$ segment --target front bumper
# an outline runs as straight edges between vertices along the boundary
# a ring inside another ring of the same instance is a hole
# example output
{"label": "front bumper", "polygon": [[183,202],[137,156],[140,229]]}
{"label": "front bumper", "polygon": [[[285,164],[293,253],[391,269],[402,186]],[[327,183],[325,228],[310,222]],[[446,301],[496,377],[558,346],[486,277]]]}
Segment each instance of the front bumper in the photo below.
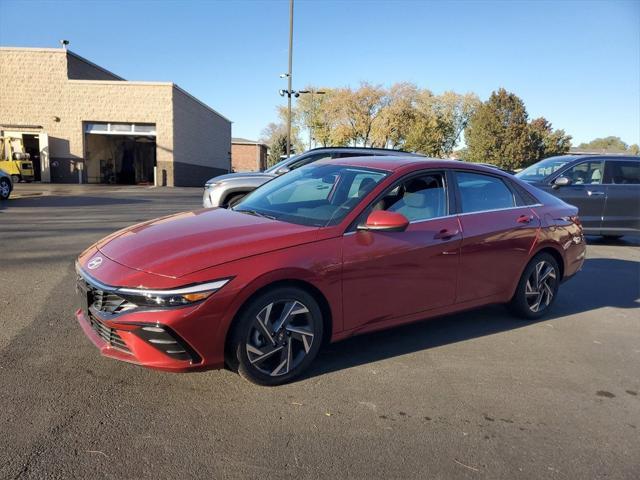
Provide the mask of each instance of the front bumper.
{"label": "front bumper", "polygon": [[[121,323],[100,320],[91,313],[86,312],[79,308],[76,312],[76,318],[85,334],[100,351],[103,356],[112,358],[134,364],[165,371],[182,372],[203,369],[202,358],[196,353],[195,357],[182,360],[171,357],[142,337],[141,333],[145,327],[162,328],[160,324],[155,323],[141,324]],[[184,344],[184,341],[171,332],[174,338]]]}
{"label": "front bumper", "polygon": [[211,351],[211,342],[207,345],[201,340],[209,336],[204,331],[209,323],[209,316],[201,311],[202,303],[177,307],[159,308],[139,307],[116,295],[111,287],[106,286],[79,271],[76,286],[76,293],[79,307],[74,314],[86,335],[104,356],[151,368],[169,371],[180,372],[210,368],[220,368],[223,364],[223,351]]}
{"label": "front bumper", "polygon": [[223,189],[218,186],[218,184],[213,184],[204,186],[203,197],[203,208],[209,208],[218,207],[222,206],[222,199]]}

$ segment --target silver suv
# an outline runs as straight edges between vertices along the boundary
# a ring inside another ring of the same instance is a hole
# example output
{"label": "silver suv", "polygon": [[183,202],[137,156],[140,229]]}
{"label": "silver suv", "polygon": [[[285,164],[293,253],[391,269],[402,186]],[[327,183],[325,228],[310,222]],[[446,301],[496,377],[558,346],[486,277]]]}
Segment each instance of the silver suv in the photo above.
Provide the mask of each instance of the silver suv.
{"label": "silver suv", "polygon": [[207,181],[204,188],[203,201],[204,207],[220,207],[227,208],[233,206],[249,193],[270,180],[278,176],[300,167],[319,160],[333,158],[340,158],[360,156],[392,156],[405,155],[421,157],[421,155],[388,149],[345,147],[322,147],[309,150],[297,156],[293,156],[278,163],[261,172],[232,173],[215,177]]}

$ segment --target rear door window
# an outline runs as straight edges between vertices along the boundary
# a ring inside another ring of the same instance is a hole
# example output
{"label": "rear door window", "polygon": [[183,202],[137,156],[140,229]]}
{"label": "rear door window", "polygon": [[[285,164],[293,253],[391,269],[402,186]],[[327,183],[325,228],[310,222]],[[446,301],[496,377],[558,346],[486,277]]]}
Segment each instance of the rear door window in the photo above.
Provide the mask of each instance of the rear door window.
{"label": "rear door window", "polygon": [[606,166],[607,172],[605,183],[619,185],[640,184],[640,161],[607,160]]}
{"label": "rear door window", "polygon": [[458,171],[455,175],[460,195],[461,207],[461,213],[470,213],[491,210],[495,210],[515,207],[516,205],[514,194],[500,178],[488,175],[468,172],[462,172]]}

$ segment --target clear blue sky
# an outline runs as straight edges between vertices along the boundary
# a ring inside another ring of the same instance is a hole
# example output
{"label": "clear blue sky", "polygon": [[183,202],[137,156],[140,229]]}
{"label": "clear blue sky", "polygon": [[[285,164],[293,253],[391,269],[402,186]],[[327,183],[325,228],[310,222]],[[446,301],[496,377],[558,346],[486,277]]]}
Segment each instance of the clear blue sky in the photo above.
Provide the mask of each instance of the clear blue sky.
{"label": "clear blue sky", "polygon": [[[410,81],[438,93],[450,89],[460,92],[474,91],[484,100],[495,88],[504,87],[523,98],[531,117],[543,116],[573,136],[575,144],[600,136],[619,135],[626,143],[640,143],[640,1],[509,2],[343,1],[295,1],[294,88],[310,84],[326,86],[356,86],[361,80],[388,85],[400,81]],[[0,0],[0,46],[56,47],[60,38],[70,39],[73,51],[130,80],[173,81],[234,121],[233,135],[257,139],[265,124],[276,119],[275,105],[285,102],[276,92],[286,84],[277,76],[287,68],[288,1],[137,1],[26,1]]]}

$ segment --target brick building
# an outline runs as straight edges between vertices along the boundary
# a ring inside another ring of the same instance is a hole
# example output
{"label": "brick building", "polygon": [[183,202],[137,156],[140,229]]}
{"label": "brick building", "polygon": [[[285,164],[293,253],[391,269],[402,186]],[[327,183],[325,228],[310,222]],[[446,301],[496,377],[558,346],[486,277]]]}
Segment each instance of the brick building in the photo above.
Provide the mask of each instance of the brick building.
{"label": "brick building", "polygon": [[257,171],[261,171],[267,168],[267,162],[268,146],[262,143],[242,138],[232,138],[232,167],[235,172]]}
{"label": "brick building", "polygon": [[173,186],[202,186],[206,180],[231,170],[231,121],[172,83],[127,81],[68,50],[60,49],[0,47],[0,129],[4,136],[21,137],[34,162],[36,178],[46,182],[71,182],[106,183],[151,184]]}

